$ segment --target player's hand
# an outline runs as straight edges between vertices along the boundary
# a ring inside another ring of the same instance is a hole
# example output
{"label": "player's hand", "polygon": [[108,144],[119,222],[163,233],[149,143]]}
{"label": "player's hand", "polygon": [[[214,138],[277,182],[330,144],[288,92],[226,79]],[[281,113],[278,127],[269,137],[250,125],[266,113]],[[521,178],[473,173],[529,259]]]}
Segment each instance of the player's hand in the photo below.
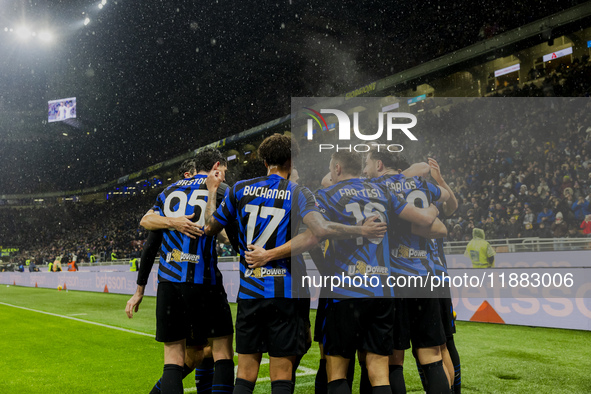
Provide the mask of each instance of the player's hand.
{"label": "player's hand", "polygon": [[267,251],[263,248],[259,246],[251,244],[247,246],[248,250],[245,253],[245,260],[248,265],[248,267],[252,269],[264,266],[269,260]]}
{"label": "player's hand", "polygon": [[443,183],[443,179],[441,175],[440,168],[436,160],[432,158],[428,159],[430,170],[431,175],[436,182],[441,185]]}
{"label": "player's hand", "polygon": [[362,225],[362,236],[365,238],[383,238],[387,230],[387,223],[380,220],[380,216],[374,215],[365,220]]}
{"label": "player's hand", "polygon": [[189,237],[195,239],[195,238],[204,234],[203,228],[191,220],[195,216],[194,212],[193,214],[174,218],[170,218],[171,226],[177,231],[188,236]]}
{"label": "player's hand", "polygon": [[434,213],[434,218],[435,218],[439,215],[439,211],[437,207],[433,204],[431,203],[429,207],[427,209]]}
{"label": "player's hand", "polygon": [[127,315],[130,320],[133,316],[133,311],[138,312],[139,306],[141,303],[143,298],[143,294],[136,292],[128,301],[126,305],[125,311]]}
{"label": "player's hand", "polygon": [[206,185],[208,189],[208,190],[212,190],[217,189],[223,180],[223,176],[221,171],[219,171],[219,167],[220,163],[216,162],[210,171],[206,180]]}

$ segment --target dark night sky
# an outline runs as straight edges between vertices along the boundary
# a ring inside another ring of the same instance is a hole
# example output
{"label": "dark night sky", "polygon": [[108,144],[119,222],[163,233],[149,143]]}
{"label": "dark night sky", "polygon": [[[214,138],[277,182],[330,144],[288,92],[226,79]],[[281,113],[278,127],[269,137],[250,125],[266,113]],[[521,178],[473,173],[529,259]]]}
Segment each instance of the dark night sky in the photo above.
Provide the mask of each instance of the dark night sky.
{"label": "dark night sky", "polygon": [[[327,96],[340,94],[475,41],[483,23],[494,23],[511,28],[572,5],[578,1],[548,2],[491,1],[458,5],[442,2],[342,1],[334,2],[284,0],[251,2],[239,1],[153,1],[109,0],[102,10],[98,9],[99,1],[0,1],[0,194],[20,192],[60,190],[96,185],[289,113],[290,96]],[[47,100],[77,96],[78,125],[46,124]],[[36,31],[51,27],[56,37],[53,43],[43,45],[34,37],[24,44],[3,28],[16,27],[24,20]],[[92,20],[87,27],[81,23],[86,15]]]}

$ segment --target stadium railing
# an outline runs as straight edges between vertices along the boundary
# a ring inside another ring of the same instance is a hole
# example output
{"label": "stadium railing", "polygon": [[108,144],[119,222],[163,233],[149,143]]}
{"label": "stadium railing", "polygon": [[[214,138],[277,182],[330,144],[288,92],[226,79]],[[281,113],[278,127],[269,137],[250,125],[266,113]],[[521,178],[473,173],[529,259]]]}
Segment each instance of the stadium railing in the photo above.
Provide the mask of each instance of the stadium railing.
{"label": "stadium railing", "polygon": [[[591,250],[591,238],[542,238],[535,237],[531,238],[488,239],[487,240],[497,253],[531,252],[550,251],[562,251],[587,250]],[[469,241],[455,241],[444,243],[444,252],[447,254],[463,254]]]}

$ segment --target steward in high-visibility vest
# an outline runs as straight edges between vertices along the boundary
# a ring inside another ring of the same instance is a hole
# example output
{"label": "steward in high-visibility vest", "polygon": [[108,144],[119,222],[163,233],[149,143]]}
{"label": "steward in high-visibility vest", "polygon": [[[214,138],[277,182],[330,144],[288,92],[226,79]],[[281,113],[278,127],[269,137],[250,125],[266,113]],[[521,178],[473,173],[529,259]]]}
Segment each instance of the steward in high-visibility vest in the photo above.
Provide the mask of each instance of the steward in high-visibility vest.
{"label": "steward in high-visibility vest", "polygon": [[130,272],[136,272],[138,268],[138,260],[139,259],[135,258],[131,260],[130,261]]}
{"label": "steward in high-visibility vest", "polygon": [[93,253],[92,255],[91,253],[90,258],[90,263],[92,264],[96,262],[96,258]]}
{"label": "steward in high-visibility vest", "polygon": [[76,262],[74,261],[72,261],[68,263],[68,271],[76,271],[78,270],[76,266]]}
{"label": "steward in high-visibility vest", "polygon": [[49,262],[48,267],[48,272],[52,272],[53,270],[53,262]]}
{"label": "steward in high-visibility vest", "polygon": [[111,261],[117,260],[116,253],[113,251],[111,254]]}
{"label": "steward in high-visibility vest", "polygon": [[473,231],[473,239],[468,244],[464,255],[470,258],[472,262],[473,268],[490,268],[494,267],[494,257],[496,253],[489,243],[485,239],[485,234],[482,229],[474,228]]}
{"label": "steward in high-visibility vest", "polygon": [[31,265],[30,264],[31,260],[29,259],[28,258],[25,262],[25,264],[27,267]]}

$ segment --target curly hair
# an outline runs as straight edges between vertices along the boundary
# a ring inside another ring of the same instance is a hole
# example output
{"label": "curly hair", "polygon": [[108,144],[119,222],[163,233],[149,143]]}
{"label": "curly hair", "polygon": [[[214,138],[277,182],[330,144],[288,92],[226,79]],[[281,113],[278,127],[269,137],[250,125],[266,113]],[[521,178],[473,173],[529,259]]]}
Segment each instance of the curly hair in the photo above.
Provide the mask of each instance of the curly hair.
{"label": "curly hair", "polygon": [[276,133],[264,139],[264,141],[259,145],[258,151],[259,157],[269,165],[276,165],[281,166],[285,165],[287,161],[298,156],[299,152],[299,147],[296,141],[287,136]]}

